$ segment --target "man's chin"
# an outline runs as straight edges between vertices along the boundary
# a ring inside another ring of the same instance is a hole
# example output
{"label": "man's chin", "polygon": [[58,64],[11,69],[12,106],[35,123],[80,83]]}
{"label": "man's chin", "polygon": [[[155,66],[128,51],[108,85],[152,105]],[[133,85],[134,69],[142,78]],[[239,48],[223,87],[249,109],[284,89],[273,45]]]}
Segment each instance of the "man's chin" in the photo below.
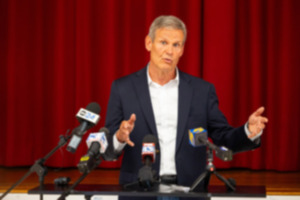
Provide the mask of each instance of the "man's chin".
{"label": "man's chin", "polygon": [[172,70],[176,68],[176,65],[175,67],[173,63],[164,62],[160,67],[162,69],[168,70]]}

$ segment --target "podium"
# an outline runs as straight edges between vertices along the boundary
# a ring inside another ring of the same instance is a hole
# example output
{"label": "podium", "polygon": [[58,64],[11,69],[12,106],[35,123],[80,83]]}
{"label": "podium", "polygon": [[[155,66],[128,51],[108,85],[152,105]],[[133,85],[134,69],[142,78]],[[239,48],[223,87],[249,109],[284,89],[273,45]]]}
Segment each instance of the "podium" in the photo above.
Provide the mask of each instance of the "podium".
{"label": "podium", "polygon": [[[154,187],[149,190],[145,191],[141,188],[129,189],[125,189],[120,185],[95,185],[81,184],[74,188],[71,192],[72,195],[76,194],[80,195],[84,195],[86,200],[90,200],[92,196],[97,195],[113,195],[125,197],[154,197],[161,196],[178,197],[182,197],[190,199],[198,199],[209,200],[213,197],[234,197],[261,198],[265,198],[266,196],[265,186],[237,186],[236,191],[232,192],[228,192],[225,186],[209,186],[207,192],[190,192],[178,189],[180,187],[174,187],[167,185],[160,184]],[[69,187],[58,187],[52,184],[45,184],[43,188],[37,187],[32,189],[28,191],[28,194],[62,194]]]}

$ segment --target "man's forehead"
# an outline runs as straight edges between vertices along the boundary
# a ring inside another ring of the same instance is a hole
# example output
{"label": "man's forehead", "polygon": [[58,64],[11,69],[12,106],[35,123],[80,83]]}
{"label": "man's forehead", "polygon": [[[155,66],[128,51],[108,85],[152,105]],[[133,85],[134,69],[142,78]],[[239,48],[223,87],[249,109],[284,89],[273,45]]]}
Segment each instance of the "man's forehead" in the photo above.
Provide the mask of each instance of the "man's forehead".
{"label": "man's forehead", "polygon": [[169,27],[162,27],[164,28],[160,28],[155,31],[155,38],[159,39],[174,40],[179,41],[177,42],[182,42],[184,38],[184,34],[182,30],[181,29],[177,29]]}

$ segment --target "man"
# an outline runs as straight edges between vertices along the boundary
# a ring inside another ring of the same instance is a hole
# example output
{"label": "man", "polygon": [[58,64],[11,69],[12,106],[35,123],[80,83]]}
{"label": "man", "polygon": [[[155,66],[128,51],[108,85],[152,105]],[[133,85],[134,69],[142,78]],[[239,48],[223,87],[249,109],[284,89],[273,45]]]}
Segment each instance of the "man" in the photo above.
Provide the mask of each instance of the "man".
{"label": "man", "polygon": [[188,130],[193,128],[202,127],[208,130],[208,134],[216,145],[223,145],[236,152],[257,148],[260,144],[260,136],[267,122],[267,118],[261,116],[264,110],[263,106],[253,113],[246,124],[237,128],[229,126],[226,119],[218,107],[218,100],[213,85],[205,81],[182,72],[177,68],[177,64],[184,51],[186,36],[186,29],[184,23],[179,19],[173,16],[160,16],[154,20],[145,39],[145,47],[150,53],[150,61],[146,67],[135,73],[117,80],[112,84],[111,93],[106,116],[106,125],[110,130],[111,134],[109,138],[110,146],[109,152],[118,156],[124,151],[124,155],[120,172],[120,185],[137,181],[139,169],[143,166],[141,158],[142,141],[145,135],[152,134],[158,138],[158,145],[159,153],[153,167],[158,173],[162,181],[166,179],[179,185],[190,186],[205,169],[206,161],[206,147],[194,148],[189,143]]}

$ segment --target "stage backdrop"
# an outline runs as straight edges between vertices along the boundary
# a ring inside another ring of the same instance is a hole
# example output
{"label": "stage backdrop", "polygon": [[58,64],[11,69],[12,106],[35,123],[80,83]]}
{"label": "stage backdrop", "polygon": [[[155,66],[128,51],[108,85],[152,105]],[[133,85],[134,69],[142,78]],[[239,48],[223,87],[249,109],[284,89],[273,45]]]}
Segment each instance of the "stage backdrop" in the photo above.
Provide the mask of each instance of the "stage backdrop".
{"label": "stage backdrop", "polygon": [[[151,22],[158,15],[177,15],[187,24],[188,36],[184,54],[178,66],[181,70],[211,82],[215,85],[220,102],[220,108],[226,116],[231,125],[236,126],[244,124],[252,112],[260,106],[266,106],[265,114],[270,120],[263,134],[261,148],[254,151],[234,155],[234,161],[226,163],[216,159],[217,167],[223,168],[234,167],[243,167],[253,169],[288,170],[300,170],[300,83],[299,79],[300,69],[300,1],[295,0],[134,0],[0,0],[0,103],[1,107],[0,118],[0,166],[30,166],[38,159],[44,156],[57,145],[60,136],[78,125],[75,115],[79,109],[94,101],[99,103],[102,107],[100,123],[90,131],[96,131],[104,125],[106,110],[111,84],[113,80],[141,69],[147,64],[149,56],[144,47],[144,40]],[[46,166],[59,167],[76,166],[81,156],[86,153],[86,146],[83,141],[74,155],[66,151],[65,147],[58,151],[46,162]],[[119,167],[119,162],[105,162],[102,167]],[[83,136],[84,141],[89,132]]]}

